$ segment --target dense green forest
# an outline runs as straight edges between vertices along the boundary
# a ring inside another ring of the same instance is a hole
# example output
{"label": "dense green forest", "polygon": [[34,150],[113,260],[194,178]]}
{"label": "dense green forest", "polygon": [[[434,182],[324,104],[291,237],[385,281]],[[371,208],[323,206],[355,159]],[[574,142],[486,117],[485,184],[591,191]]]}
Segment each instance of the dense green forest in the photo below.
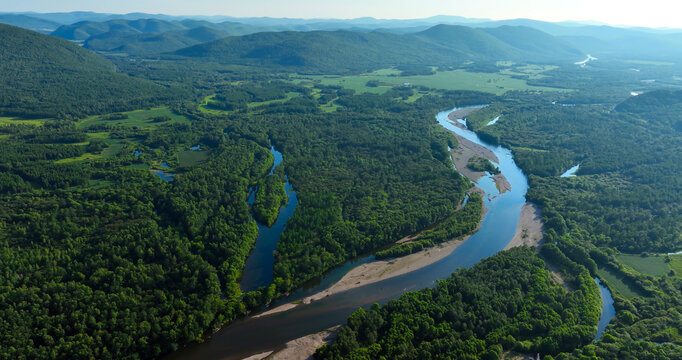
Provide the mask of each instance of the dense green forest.
{"label": "dense green forest", "polygon": [[36,118],[71,118],[116,111],[131,110],[179,100],[183,96],[189,96],[188,92],[179,88],[168,89],[146,80],[128,77],[115,71],[115,67],[110,62],[66,41],[0,23],[0,35],[3,40],[0,44],[0,81],[3,85],[0,89],[0,115]]}
{"label": "dense green forest", "polygon": [[[386,32],[333,31],[265,33],[222,39],[151,58],[144,56],[254,28],[227,23],[189,33],[206,22],[121,21],[84,23],[63,28],[105,50],[136,53],[140,58],[117,54],[106,59],[67,41],[0,24],[0,116],[0,135],[0,359],[120,359],[156,358],[204,336],[357,256],[372,254],[385,259],[408,254],[472,232],[481,219],[483,199],[474,193],[463,208],[459,207],[473,183],[453,170],[448,149],[458,142],[433,120],[437,112],[457,106],[491,104],[466,118],[468,126],[490,142],[507,146],[529,179],[528,199],[542,208],[546,243],[538,255],[526,247],[501,253],[430,288],[352,315],[336,342],[318,351],[320,358],[499,358],[505,351],[534,352],[560,359],[674,359],[682,357],[682,273],[674,257],[652,254],[679,251],[681,246],[680,90],[674,81],[641,82],[648,77],[673,79],[680,69],[643,64],[636,73],[627,62],[607,61],[584,69],[558,60],[553,66],[495,61],[495,53],[517,61],[534,53],[536,61],[580,56],[565,40],[529,28],[475,29],[443,25],[404,36]],[[286,199],[285,178],[296,189],[299,203],[276,247],[273,284],[245,294],[239,288],[240,277],[258,234],[257,222],[271,226]],[[291,71],[324,74],[359,73],[394,66],[382,71],[436,79],[438,66],[487,79],[498,95],[477,91],[477,83],[468,84],[470,90],[444,91],[444,87],[375,84],[361,87],[341,81],[335,86]],[[591,344],[598,315],[598,297],[594,277],[599,276],[613,292],[617,314],[601,339]],[[506,77],[559,91],[512,91],[495,83]],[[491,162],[477,158],[468,165],[475,170],[497,171]],[[545,265],[555,266],[570,290],[555,284]],[[270,176],[273,144],[283,155],[283,161]],[[578,177],[562,178],[558,175],[579,163]],[[251,188],[259,188],[251,207],[246,202]],[[394,246],[396,240],[416,234],[412,242]],[[649,92],[628,98],[630,88]],[[646,267],[655,262],[661,270],[652,272]],[[114,35],[117,25],[128,30]]]}
{"label": "dense green forest", "polygon": [[562,351],[568,351],[590,342],[596,330],[600,304],[597,287],[585,267],[580,267],[572,284],[575,290],[567,291],[552,280],[544,262],[530,248],[522,247],[510,250],[484,260],[470,269],[456,271],[451,278],[439,282],[434,288],[408,293],[382,307],[376,306],[367,311],[360,309],[349,318],[346,326],[341,329],[334,344],[320,348],[315,355],[315,359],[433,359],[499,359],[504,351],[512,349],[521,352],[552,354]]}

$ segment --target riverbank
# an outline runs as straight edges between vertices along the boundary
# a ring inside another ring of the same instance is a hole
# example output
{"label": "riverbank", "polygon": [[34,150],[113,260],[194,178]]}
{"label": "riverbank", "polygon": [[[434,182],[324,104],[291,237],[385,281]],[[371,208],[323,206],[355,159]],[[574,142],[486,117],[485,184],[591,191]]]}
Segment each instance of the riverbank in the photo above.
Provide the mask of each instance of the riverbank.
{"label": "riverbank", "polygon": [[[463,119],[469,114],[485,107],[487,106],[476,106],[474,107],[469,107],[461,108],[451,112],[448,114],[448,118],[452,121],[456,123],[458,119]],[[460,126],[460,123],[455,125]]]}
{"label": "riverbank", "polygon": [[526,202],[522,208],[515,234],[511,241],[503,250],[507,250],[514,247],[526,245],[539,247],[542,243],[544,226],[542,221],[540,209],[534,204]]}
{"label": "riverbank", "polygon": [[[472,157],[482,157],[494,163],[499,163],[498,157],[489,149],[481,145],[464,138],[458,134],[454,134],[459,145],[455,148],[451,149],[451,154],[455,167],[459,173],[465,176],[475,182],[482,177],[487,175],[485,172],[471,170],[467,165]],[[458,120],[473,112],[483,107],[474,107],[454,111],[449,114],[448,118],[453,125],[466,130],[466,126],[457,121]],[[511,190],[511,185],[502,173],[493,176],[493,179],[500,194]]]}
{"label": "riverbank", "polygon": [[341,326],[339,325],[320,332],[302,337],[288,342],[285,344],[283,349],[265,352],[248,357],[242,360],[304,360],[311,359],[316,349],[325,344],[328,344],[334,341]]}
{"label": "riverbank", "polygon": [[[302,304],[309,304],[313,302],[335,294],[395,277],[408,273],[427,266],[440,260],[451,254],[457,247],[472,235],[468,235],[463,237],[439,244],[431,248],[412,254],[398,258],[386,260],[379,260],[357,266],[343,276],[344,277],[327,289],[310,296],[304,298],[298,302],[294,303],[287,303],[262,313],[253,317],[262,317],[290,310]],[[474,233],[480,228],[480,222]],[[486,209],[484,208],[484,217]]]}

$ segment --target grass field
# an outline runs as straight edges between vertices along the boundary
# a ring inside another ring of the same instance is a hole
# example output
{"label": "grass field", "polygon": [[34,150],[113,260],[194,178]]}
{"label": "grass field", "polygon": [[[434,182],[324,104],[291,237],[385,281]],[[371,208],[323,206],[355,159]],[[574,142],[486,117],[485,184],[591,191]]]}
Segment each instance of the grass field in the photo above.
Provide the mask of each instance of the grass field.
{"label": "grass field", "polygon": [[670,255],[671,262],[669,264],[670,268],[675,271],[676,276],[678,277],[682,276],[682,254],[677,254],[679,255]]}
{"label": "grass field", "polygon": [[627,63],[645,65],[669,66],[675,65],[674,63],[670,62],[653,61],[645,60],[626,60],[625,62]]}
{"label": "grass field", "polygon": [[643,295],[631,287],[624,283],[620,276],[605,268],[599,268],[597,272],[600,279],[608,283],[610,288],[611,289],[617,292],[621,295],[629,299],[639,296]]}
{"label": "grass field", "polygon": [[670,270],[669,264],[665,262],[664,256],[656,256],[652,255],[644,257],[639,255],[621,254],[617,256],[618,260],[627,265],[628,265],[640,273],[652,276],[658,277],[667,275]]}
{"label": "grass field", "polygon": [[179,165],[184,167],[185,166],[194,166],[208,159],[209,153],[208,151],[182,151],[178,153],[178,157]]}
{"label": "grass field", "polygon": [[547,76],[542,74],[542,73],[558,68],[558,66],[548,65],[525,65],[514,68],[510,68],[504,69],[500,71],[501,74],[510,75],[522,76],[528,79],[541,79]]}
{"label": "grass field", "polygon": [[[160,124],[183,123],[188,123],[189,121],[186,117],[175,114],[167,107],[163,107],[145,110],[137,110],[128,112],[124,112],[128,117],[127,119],[113,120],[108,120],[104,119],[100,116],[92,116],[80,121],[79,126],[84,127],[101,124],[105,124],[143,128],[153,128]],[[169,121],[160,123],[156,123],[152,119],[156,117],[170,117]]]}
{"label": "grass field", "polygon": [[55,161],[56,165],[57,164],[69,163],[78,161],[95,160],[100,158],[103,156],[100,154],[96,154],[86,153],[82,155],[77,157],[70,158],[66,158]]}
{"label": "grass field", "polygon": [[[393,86],[405,84],[423,86],[436,89],[451,90],[473,90],[499,94],[512,90],[551,91],[567,91],[563,89],[531,86],[527,84],[525,80],[512,78],[511,76],[499,73],[478,73],[459,70],[438,72],[432,75],[396,76],[394,70],[386,69],[362,75],[340,76],[321,75],[315,76],[299,76],[294,78],[298,83],[307,80],[318,82],[324,85],[336,85],[355,90],[358,93],[384,93]],[[370,81],[377,81],[380,86],[373,87],[365,85]],[[527,71],[538,72],[537,67]]]}
{"label": "grass field", "polygon": [[25,125],[40,126],[50,119],[21,119],[13,117],[0,117],[0,126],[7,125]]}
{"label": "grass field", "polygon": [[125,145],[120,143],[116,142],[114,143],[110,143],[108,147],[102,151],[102,157],[109,158],[111,158],[119,154],[124,146]]}
{"label": "grass field", "polygon": [[[275,103],[282,103],[290,99],[300,96],[300,93],[294,92],[287,92],[285,98],[281,99],[272,100],[261,102],[251,102],[247,104],[248,109],[251,109]],[[216,115],[225,114],[231,113],[231,111],[224,110],[214,109],[207,107],[208,103],[217,95],[210,95],[212,96],[207,96],[199,106],[198,109],[203,112]]]}

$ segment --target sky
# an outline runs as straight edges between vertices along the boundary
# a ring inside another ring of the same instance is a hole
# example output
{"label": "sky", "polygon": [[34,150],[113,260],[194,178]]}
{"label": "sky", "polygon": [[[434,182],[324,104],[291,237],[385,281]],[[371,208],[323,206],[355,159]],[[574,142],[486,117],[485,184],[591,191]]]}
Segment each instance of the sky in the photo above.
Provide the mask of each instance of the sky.
{"label": "sky", "polygon": [[0,12],[19,12],[26,11],[49,12],[90,11],[112,13],[128,13],[132,12],[159,13],[174,15],[221,15],[245,17],[336,18],[353,18],[369,16],[386,19],[405,19],[422,18],[437,15],[454,15],[468,17],[498,19],[528,18],[547,21],[575,20],[579,21],[592,20],[617,25],[682,28],[682,3],[678,0],[464,0],[278,0],[127,0],[105,1],[81,0],[0,0]]}

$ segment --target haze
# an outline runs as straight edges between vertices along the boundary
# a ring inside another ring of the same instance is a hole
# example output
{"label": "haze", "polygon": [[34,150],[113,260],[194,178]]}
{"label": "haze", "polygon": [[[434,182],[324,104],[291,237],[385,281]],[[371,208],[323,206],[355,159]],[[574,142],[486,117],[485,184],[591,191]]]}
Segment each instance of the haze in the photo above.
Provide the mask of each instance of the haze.
{"label": "haze", "polygon": [[181,0],[153,0],[149,1],[129,0],[122,0],[114,2],[94,2],[87,0],[67,0],[56,2],[52,0],[28,0],[19,2],[7,3],[0,7],[1,12],[21,12],[25,11],[48,12],[91,11],[113,13],[127,13],[134,12],[161,13],[173,15],[225,15],[239,17],[341,18],[353,18],[369,16],[377,18],[390,18],[399,19],[428,17],[436,15],[455,15],[469,17],[498,19],[528,18],[547,21],[588,20],[617,25],[678,28],[680,23],[679,15],[682,6],[673,0],[650,0],[645,2],[626,0],[602,0],[598,1],[582,0],[567,1],[551,0],[520,0],[514,1],[492,0],[433,0],[415,1],[393,0],[349,0],[345,1],[295,0],[286,1],[272,0],[237,1],[233,0],[201,0],[189,2]]}

